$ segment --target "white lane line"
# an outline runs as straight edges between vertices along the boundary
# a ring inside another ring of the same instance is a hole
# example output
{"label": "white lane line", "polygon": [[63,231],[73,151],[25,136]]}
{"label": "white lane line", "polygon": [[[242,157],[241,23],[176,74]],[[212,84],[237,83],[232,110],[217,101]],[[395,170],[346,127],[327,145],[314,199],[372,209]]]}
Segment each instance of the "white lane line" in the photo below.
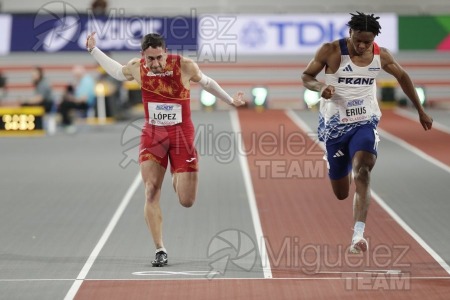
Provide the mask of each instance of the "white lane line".
{"label": "white lane line", "polygon": [[376,129],[384,139],[385,138],[390,141],[413,153],[418,156],[430,163],[440,168],[445,171],[445,172],[450,173],[450,166],[449,166],[429,155],[424,152],[418,148],[393,135],[380,128]]}
{"label": "white lane line", "polygon": [[130,186],[118,207],[105,230],[102,235],[86,262],[64,299],[69,300],[74,298],[80,287],[98,256],[100,252],[106,243],[126,208],[134,194],[141,182],[141,176],[140,172],[139,172]]}
{"label": "white lane line", "polygon": [[[238,153],[239,160],[241,168],[248,199],[258,246],[258,248],[262,263],[264,278],[272,278],[271,266],[269,261],[267,248],[265,242],[265,238],[263,232],[259,215],[250,172],[249,169],[248,162],[244,153]],[[236,141],[237,145],[243,144],[242,147],[237,147],[237,149],[245,149],[243,142],[241,138],[241,128],[239,119],[238,114],[236,110],[230,111],[230,116],[232,127],[236,137]]]}
{"label": "white lane line", "polygon": [[[439,255],[399,216],[386,202],[371,189],[372,197],[399,225],[401,227],[418,243],[436,260],[446,272],[450,274],[450,266]],[[296,114],[291,110],[287,110],[286,113],[293,122],[301,129],[307,133],[312,132],[311,128]],[[398,139],[400,141],[408,145],[405,148],[412,151],[410,147],[414,147]],[[417,150],[421,152],[418,148]],[[323,144],[320,145],[323,147]]]}
{"label": "white lane line", "polygon": [[446,263],[444,259],[437,254],[414,230],[390,207],[386,203],[381,197],[372,190],[371,189],[372,196],[377,203],[398,223],[401,227],[433,257],[441,266],[446,272],[450,274],[450,266]]}
{"label": "white lane line", "polygon": [[[404,109],[397,108],[393,111],[397,114],[409,119],[418,123],[420,125],[417,127],[421,128],[419,121],[419,117],[418,117],[417,113],[414,113],[405,109]],[[450,128],[447,126],[434,120],[433,123],[433,129],[437,129],[444,132],[448,134],[450,134]],[[432,113],[430,113],[430,114],[432,118]]]}

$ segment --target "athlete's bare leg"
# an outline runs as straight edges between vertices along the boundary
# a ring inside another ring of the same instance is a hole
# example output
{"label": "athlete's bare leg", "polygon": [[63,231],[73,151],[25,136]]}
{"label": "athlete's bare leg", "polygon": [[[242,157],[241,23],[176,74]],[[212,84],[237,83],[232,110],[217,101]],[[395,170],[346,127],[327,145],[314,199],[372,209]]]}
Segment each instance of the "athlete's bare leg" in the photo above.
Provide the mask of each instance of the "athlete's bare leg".
{"label": "athlete's bare leg", "polygon": [[141,172],[145,187],[145,197],[144,214],[147,225],[155,243],[156,249],[163,248],[164,246],[162,238],[162,217],[160,203],[161,188],[163,181],[166,169],[154,161],[149,160],[141,163]]}
{"label": "athlete's bare leg", "polygon": [[370,174],[375,164],[376,160],[376,156],[370,152],[362,151],[357,151],[353,157],[352,166],[354,178],[356,189],[354,197],[353,208],[353,216],[355,222],[366,222],[367,214],[370,203],[371,198],[370,187]]}
{"label": "athlete's bare leg", "polygon": [[330,180],[332,185],[333,191],[338,200],[344,200],[348,197],[351,181],[351,173],[348,174],[348,175],[342,178],[335,180]]}
{"label": "athlete's bare leg", "polygon": [[[357,151],[353,157],[352,166],[356,189],[353,202],[353,214],[355,222],[357,221],[366,222],[368,208],[370,204],[371,195],[370,194],[370,173],[376,162],[376,156],[370,152],[362,151]],[[349,190],[352,179],[352,175],[351,173],[346,176],[337,180],[331,180],[331,184],[335,195],[339,200],[345,200],[349,195]]]}
{"label": "athlete's bare leg", "polygon": [[355,224],[350,251],[352,253],[358,253],[361,251],[366,251],[368,248],[368,242],[363,238],[364,229],[371,198],[370,189],[370,174],[376,162],[376,156],[370,152],[362,151],[357,151],[353,157],[352,164],[352,173],[338,180],[331,180],[332,187],[335,194],[339,200],[343,200],[347,198],[349,194],[349,190],[353,174],[356,188],[353,200],[353,216]]}
{"label": "athlete's bare leg", "polygon": [[191,207],[194,203],[196,198],[198,185],[198,172],[183,172],[181,173],[174,173],[173,176],[172,181],[174,189],[178,196],[181,205],[185,207]]}

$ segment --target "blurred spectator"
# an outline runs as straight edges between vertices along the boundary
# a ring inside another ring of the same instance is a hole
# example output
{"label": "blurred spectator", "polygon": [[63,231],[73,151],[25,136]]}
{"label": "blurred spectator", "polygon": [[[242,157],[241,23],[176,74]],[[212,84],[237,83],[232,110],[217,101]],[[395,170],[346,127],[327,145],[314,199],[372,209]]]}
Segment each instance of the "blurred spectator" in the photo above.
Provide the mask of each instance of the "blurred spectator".
{"label": "blurred spectator", "polygon": [[40,106],[44,107],[46,113],[50,112],[54,104],[54,100],[52,90],[48,82],[44,76],[44,73],[42,68],[38,66],[35,66],[32,72],[32,76],[33,84],[35,89],[34,91],[34,95],[28,99],[22,102],[22,106]]}
{"label": "blurred spectator", "polygon": [[105,15],[107,14],[108,4],[106,0],[94,0],[91,5],[91,8],[94,15]]}
{"label": "blurred spectator", "polygon": [[58,110],[62,116],[62,125],[66,127],[72,125],[73,122],[71,116],[72,111],[76,110],[81,112],[83,117],[86,117],[93,108],[94,107],[96,98],[95,93],[95,82],[92,76],[88,74],[83,66],[79,65],[73,67],[73,73],[75,80],[75,85],[68,85],[65,92],[62,97]]}
{"label": "blurred spectator", "polygon": [[74,91],[74,89],[72,85],[67,85],[64,93],[62,97],[61,101],[59,105],[59,111],[62,117],[62,123],[63,127],[67,127],[71,125],[72,125],[73,122],[71,116],[72,110],[77,109],[75,110],[87,111],[88,107],[86,103],[82,102],[77,102],[75,98]]}
{"label": "blurred spectator", "polygon": [[0,101],[4,98],[6,97],[6,84],[7,80],[6,78],[0,70]]}
{"label": "blurred spectator", "polygon": [[96,102],[95,87],[95,80],[91,75],[87,73],[84,67],[80,65],[76,65],[73,69],[73,73],[75,81],[74,88],[74,93],[76,102],[83,102],[87,104],[89,109],[94,107]]}

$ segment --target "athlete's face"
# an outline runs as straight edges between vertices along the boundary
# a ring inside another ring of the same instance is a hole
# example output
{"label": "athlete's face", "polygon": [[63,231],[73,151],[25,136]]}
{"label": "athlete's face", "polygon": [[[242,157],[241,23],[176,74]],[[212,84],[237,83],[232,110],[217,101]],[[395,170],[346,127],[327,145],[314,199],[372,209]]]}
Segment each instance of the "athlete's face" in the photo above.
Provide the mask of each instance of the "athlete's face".
{"label": "athlete's face", "polygon": [[352,47],[354,51],[357,55],[361,55],[365,53],[366,51],[370,50],[374,41],[375,35],[371,32],[350,30],[350,40]]}
{"label": "athlete's face", "polygon": [[156,74],[158,73],[162,73],[163,72],[166,65],[166,61],[167,55],[166,49],[164,49],[160,47],[154,48],[150,47],[145,50],[141,53],[144,57],[146,64],[147,68],[152,72]]}

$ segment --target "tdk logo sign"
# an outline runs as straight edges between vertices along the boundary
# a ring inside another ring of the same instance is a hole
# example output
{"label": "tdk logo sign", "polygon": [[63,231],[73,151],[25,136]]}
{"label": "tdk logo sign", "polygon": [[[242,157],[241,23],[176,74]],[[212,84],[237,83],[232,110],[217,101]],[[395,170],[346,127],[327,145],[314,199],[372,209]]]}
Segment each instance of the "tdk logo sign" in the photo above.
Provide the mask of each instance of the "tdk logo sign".
{"label": "tdk logo sign", "polygon": [[[309,46],[316,46],[345,36],[348,31],[348,27],[345,25],[337,25],[336,22],[316,22],[312,21],[296,22],[289,22],[273,21],[268,23],[268,27],[276,31],[278,39],[278,45],[282,46],[286,44],[288,38],[295,37],[298,45]],[[294,34],[287,35],[289,31],[294,31]]]}
{"label": "tdk logo sign", "polygon": [[[270,14],[260,15],[256,14],[250,15],[244,14],[232,15],[200,15],[199,20],[198,48],[214,49],[226,45],[235,45],[236,52],[240,54],[251,55],[257,54],[266,55],[295,54],[313,54],[321,44],[345,37],[349,34],[347,25],[348,19],[348,14],[333,13],[329,14],[318,14]],[[393,14],[385,14],[381,17],[382,27],[391,28],[395,31],[397,27],[397,16]],[[378,42],[386,47],[392,46],[391,42],[382,39],[387,38],[397,41],[396,36],[392,35],[383,35]],[[396,43],[393,49],[398,49]],[[354,73],[349,68],[348,73]]]}

